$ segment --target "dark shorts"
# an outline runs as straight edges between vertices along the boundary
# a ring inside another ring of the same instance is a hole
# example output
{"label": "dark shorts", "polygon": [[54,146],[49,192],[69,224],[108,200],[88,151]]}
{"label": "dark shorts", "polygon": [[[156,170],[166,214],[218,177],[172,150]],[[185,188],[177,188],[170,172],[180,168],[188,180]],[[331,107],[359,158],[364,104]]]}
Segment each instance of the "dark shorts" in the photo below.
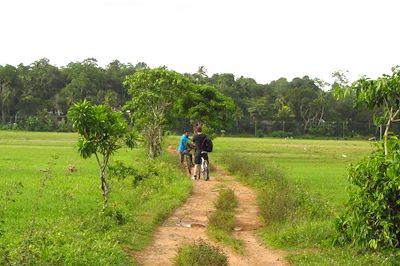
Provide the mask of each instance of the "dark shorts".
{"label": "dark shorts", "polygon": [[189,154],[190,154],[191,157],[190,151],[189,150],[186,150],[179,152],[179,156],[182,163],[184,155]]}
{"label": "dark shorts", "polygon": [[206,160],[208,161],[208,155],[209,154],[205,153],[196,152],[195,157],[195,164],[201,164],[201,157],[202,157]]}

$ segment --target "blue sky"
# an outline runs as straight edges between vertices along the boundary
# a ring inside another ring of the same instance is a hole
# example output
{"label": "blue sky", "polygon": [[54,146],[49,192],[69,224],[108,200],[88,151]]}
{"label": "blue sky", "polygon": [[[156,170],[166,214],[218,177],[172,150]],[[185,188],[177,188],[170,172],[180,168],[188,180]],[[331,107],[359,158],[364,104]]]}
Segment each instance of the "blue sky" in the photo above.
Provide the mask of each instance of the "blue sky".
{"label": "blue sky", "polygon": [[164,65],[179,72],[196,72],[199,66],[205,66],[209,75],[216,73],[232,73],[236,75],[255,78],[259,83],[267,83],[282,77],[290,78],[307,75],[313,78],[317,77],[330,82],[331,72],[338,70],[349,70],[350,80],[364,74],[374,79],[384,73],[389,73],[392,66],[400,64],[400,34],[398,33],[400,2],[395,0],[366,1],[348,0],[282,0],[278,1],[258,0],[99,0],[1,0],[0,5],[1,15],[0,64],[27,64],[44,57],[49,58],[51,63],[61,67],[72,61],[79,61],[91,57],[97,58],[101,67],[115,59],[125,63],[130,62],[134,64],[143,61],[152,67]]}

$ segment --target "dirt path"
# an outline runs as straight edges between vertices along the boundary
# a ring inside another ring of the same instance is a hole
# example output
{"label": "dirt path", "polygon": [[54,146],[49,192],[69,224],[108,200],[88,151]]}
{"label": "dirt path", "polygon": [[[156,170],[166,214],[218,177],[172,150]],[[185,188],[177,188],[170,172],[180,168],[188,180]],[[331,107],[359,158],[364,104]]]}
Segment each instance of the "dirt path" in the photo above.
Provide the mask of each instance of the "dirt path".
{"label": "dirt path", "polygon": [[[256,231],[261,225],[258,216],[258,208],[256,204],[256,199],[255,192],[236,181],[221,168],[217,167],[211,174],[210,181],[197,180],[193,181],[194,185],[192,194],[182,206],[175,210],[173,214],[156,231],[152,243],[140,252],[135,253],[134,256],[139,265],[172,265],[172,260],[176,255],[178,249],[184,244],[191,243],[195,240],[200,238],[222,248],[228,257],[229,265],[287,265],[283,258],[285,254],[278,251],[266,249],[258,240],[255,235]],[[238,255],[230,248],[214,242],[207,237],[206,228],[208,214],[214,210],[213,202],[218,195],[218,190],[221,185],[227,186],[234,190],[235,194],[239,200],[239,205],[237,211],[237,223],[236,227],[242,229],[235,232],[235,236],[243,240],[246,247],[244,256]]]}

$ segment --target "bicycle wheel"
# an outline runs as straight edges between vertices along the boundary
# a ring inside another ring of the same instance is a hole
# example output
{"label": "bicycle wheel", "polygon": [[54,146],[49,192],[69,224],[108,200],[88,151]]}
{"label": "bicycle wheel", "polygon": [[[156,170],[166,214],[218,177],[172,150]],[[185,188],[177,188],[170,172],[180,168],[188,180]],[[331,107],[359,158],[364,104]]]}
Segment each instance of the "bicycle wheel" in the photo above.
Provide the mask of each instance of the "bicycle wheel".
{"label": "bicycle wheel", "polygon": [[203,173],[202,172],[204,180],[207,181],[209,180],[209,172],[208,161],[206,160],[204,160]]}

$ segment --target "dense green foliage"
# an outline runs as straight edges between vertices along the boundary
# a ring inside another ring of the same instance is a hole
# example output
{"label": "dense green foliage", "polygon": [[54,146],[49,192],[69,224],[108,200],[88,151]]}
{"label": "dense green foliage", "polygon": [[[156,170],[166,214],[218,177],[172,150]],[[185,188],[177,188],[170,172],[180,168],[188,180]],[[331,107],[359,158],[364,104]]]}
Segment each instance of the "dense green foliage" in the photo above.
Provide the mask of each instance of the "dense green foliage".
{"label": "dense green foliage", "polygon": [[208,84],[195,84],[182,98],[182,104],[180,104],[180,116],[185,119],[186,118],[192,125],[197,124],[202,124],[206,125],[208,129],[220,130],[231,126],[234,120],[233,115],[236,110],[233,100],[229,97],[225,96],[213,86]]}
{"label": "dense green foliage", "polygon": [[399,163],[400,159],[400,142],[396,139],[392,139],[389,143],[390,147],[389,154],[385,156],[383,144],[370,156],[352,167],[349,172],[349,179],[352,185],[350,188],[350,198],[348,204],[344,213],[337,222],[338,228],[340,234],[338,240],[341,242],[350,242],[354,245],[376,249],[384,247],[394,248],[400,246],[400,167]]}
{"label": "dense green foliage", "polygon": [[[290,80],[281,78],[268,84],[259,84],[253,78],[237,77],[230,73],[208,76],[205,68],[200,68],[198,72],[185,75],[194,85],[174,98],[174,114],[183,111],[188,115],[180,115],[169,121],[167,130],[181,131],[183,127],[192,128],[194,120],[204,119],[218,134],[222,131],[231,134],[247,134],[283,136],[304,135],[303,134],[343,137],[358,135],[376,135],[377,131],[371,120],[371,112],[365,109],[353,109],[354,97],[335,101],[331,91],[322,90],[322,83],[317,79],[312,79],[307,76]],[[51,64],[48,59],[41,59],[27,66],[21,64],[16,67],[10,65],[0,66],[0,99],[1,127],[8,129],[21,129],[39,131],[71,131],[71,126],[66,117],[67,110],[76,102],[86,99],[95,104],[104,104],[120,111],[127,102],[132,100],[133,95],[128,93],[128,87],[123,85],[125,78],[141,70],[149,68],[145,63],[131,64],[124,64],[116,60],[104,67],[100,67],[95,59],[90,58],[79,62],[71,62],[66,66],[59,68]],[[175,95],[175,88],[168,94],[161,94],[167,97]],[[194,109],[191,101],[198,103]],[[193,96],[190,92],[197,92]]]}
{"label": "dense green foliage", "polygon": [[110,163],[113,168],[124,168],[109,174],[111,190],[108,207],[102,210],[101,196],[98,192],[99,182],[95,177],[98,167],[95,158],[82,159],[76,151],[75,145],[78,135],[70,133],[45,133],[7,132],[1,131],[0,136],[0,169],[0,265],[130,265],[135,263],[126,250],[139,250],[149,243],[154,230],[167,215],[184,201],[190,193],[191,181],[181,173],[175,157],[165,154],[156,160],[149,162],[143,149],[121,149],[115,153]]}
{"label": "dense green foliage", "polygon": [[372,155],[350,169],[349,178],[351,184],[349,201],[345,212],[338,221],[339,242],[349,241],[354,245],[375,249],[388,247],[393,248],[400,246],[400,169],[399,165],[400,145],[398,138],[394,136],[390,137],[393,122],[400,122],[400,67],[394,68],[392,75],[385,75],[375,80],[371,80],[365,77],[338,91],[347,94],[354,94],[358,104],[365,104],[371,109],[383,109],[383,113],[379,112],[375,114],[376,120],[386,125],[382,146],[378,146]]}
{"label": "dense green foliage", "polygon": [[192,244],[186,245],[180,248],[177,255],[174,260],[174,265],[179,266],[207,266],[211,265],[216,266],[228,266],[228,260],[226,256],[223,251],[216,247],[210,245],[200,239],[200,240],[196,241]]}

